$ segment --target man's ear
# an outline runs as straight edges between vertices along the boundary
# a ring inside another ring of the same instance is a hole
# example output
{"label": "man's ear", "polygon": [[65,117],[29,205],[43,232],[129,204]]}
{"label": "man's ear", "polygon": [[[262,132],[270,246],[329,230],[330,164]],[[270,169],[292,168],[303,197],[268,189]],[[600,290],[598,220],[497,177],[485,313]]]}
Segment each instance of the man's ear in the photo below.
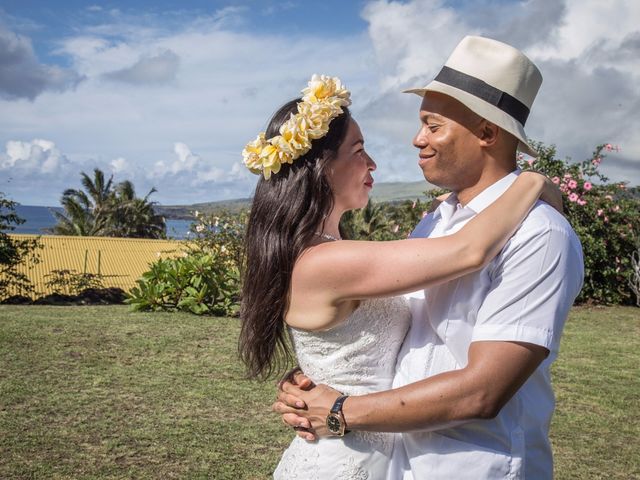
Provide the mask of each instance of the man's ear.
{"label": "man's ear", "polygon": [[485,147],[489,147],[495,145],[497,141],[500,134],[500,128],[493,123],[483,118],[479,127],[479,133],[478,137],[480,141],[481,146]]}

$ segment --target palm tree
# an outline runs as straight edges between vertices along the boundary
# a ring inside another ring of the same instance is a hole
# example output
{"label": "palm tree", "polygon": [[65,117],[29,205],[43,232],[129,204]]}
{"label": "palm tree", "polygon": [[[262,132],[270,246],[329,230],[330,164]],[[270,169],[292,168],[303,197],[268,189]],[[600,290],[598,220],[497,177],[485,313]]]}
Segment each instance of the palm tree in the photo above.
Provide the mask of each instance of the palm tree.
{"label": "palm tree", "polygon": [[83,172],[81,174],[84,190],[70,189],[65,190],[61,200],[65,213],[53,212],[59,223],[53,227],[53,233],[65,235],[101,236],[143,238],[163,238],[167,235],[164,218],[155,214],[153,208],[154,202],[149,202],[149,196],[157,191],[153,187],[144,198],[137,198],[133,184],[129,181],[124,181],[114,186],[112,175],[106,182],[104,173],[96,167],[93,179]]}
{"label": "palm tree", "polygon": [[112,194],[112,177],[105,183],[104,173],[96,167],[93,180],[86,173],[81,172],[81,182],[86,191],[74,189],[68,189],[64,191],[60,201],[66,213],[52,212],[59,223],[53,227],[53,232],[62,235],[104,236],[107,225],[107,214]]}
{"label": "palm tree", "polygon": [[367,204],[363,209],[347,212],[342,218],[340,227],[347,237],[356,240],[384,240],[389,239],[391,226],[382,206],[369,200]]}
{"label": "palm tree", "polygon": [[135,193],[135,189],[132,183],[127,180],[116,185],[112,201],[112,207],[110,211],[110,219],[109,223],[112,229],[113,236],[127,237],[132,238],[166,238],[166,227],[164,218],[156,214],[153,208],[155,202],[149,201],[149,196],[158,191],[153,187],[144,198],[138,198]]}

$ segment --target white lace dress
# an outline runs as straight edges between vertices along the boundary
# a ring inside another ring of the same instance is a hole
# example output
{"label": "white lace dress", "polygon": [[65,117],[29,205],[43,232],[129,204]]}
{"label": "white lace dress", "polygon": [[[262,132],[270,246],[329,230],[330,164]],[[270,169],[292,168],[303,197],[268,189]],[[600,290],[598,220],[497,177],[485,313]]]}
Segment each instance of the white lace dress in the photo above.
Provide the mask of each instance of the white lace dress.
{"label": "white lace dress", "polygon": [[[401,297],[366,300],[342,323],[328,330],[320,332],[310,332],[289,328],[300,367],[314,382],[327,384],[346,394],[356,395],[391,389],[397,355],[410,324],[411,314],[406,300]],[[324,438],[312,443],[296,437],[285,452],[274,474],[275,479],[310,479],[326,480],[330,479],[371,480],[386,478],[389,461],[392,453],[394,434],[373,432],[357,432],[353,431],[341,438],[335,437]]]}

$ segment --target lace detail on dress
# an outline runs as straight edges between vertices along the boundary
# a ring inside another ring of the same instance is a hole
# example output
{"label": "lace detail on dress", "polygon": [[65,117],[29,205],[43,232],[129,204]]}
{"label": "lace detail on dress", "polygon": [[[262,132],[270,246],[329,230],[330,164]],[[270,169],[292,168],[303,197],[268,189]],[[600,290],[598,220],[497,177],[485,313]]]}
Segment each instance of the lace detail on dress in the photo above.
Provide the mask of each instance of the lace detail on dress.
{"label": "lace detail on dress", "polygon": [[[411,313],[406,300],[402,297],[366,300],[342,323],[328,330],[317,332],[311,332],[290,328],[291,337],[300,367],[316,383],[324,383],[346,394],[353,395],[364,394],[391,388],[396,364],[396,358],[411,321]],[[273,477],[279,479],[343,479],[372,480],[385,478],[389,460],[393,449],[394,435],[386,432],[352,432],[341,438],[330,437],[311,444],[296,437],[284,454]]]}
{"label": "lace detail on dress", "polygon": [[336,478],[340,480],[369,480],[369,474],[362,468],[356,463],[353,457],[349,457],[346,463],[342,463],[340,470]]}

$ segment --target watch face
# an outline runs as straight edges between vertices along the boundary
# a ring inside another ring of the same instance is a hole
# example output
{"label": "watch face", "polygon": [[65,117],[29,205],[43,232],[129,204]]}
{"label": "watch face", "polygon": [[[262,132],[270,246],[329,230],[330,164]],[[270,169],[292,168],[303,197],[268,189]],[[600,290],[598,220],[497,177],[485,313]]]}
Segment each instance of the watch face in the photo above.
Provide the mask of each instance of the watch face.
{"label": "watch face", "polygon": [[339,419],[335,416],[331,415],[329,415],[326,422],[328,428],[330,432],[335,433],[339,433],[341,429],[341,423]]}

